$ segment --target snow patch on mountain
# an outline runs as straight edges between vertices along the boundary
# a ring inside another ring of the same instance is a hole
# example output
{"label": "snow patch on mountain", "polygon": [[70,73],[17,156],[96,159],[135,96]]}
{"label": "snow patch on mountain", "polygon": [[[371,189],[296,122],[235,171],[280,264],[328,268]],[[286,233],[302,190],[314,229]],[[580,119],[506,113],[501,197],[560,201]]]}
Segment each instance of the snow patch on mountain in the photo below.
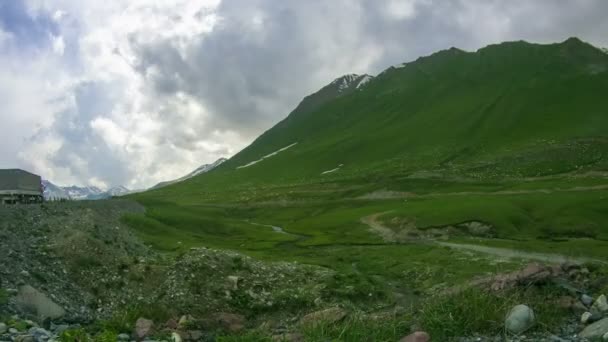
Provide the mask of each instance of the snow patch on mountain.
{"label": "snow patch on mountain", "polygon": [[282,152],[298,144],[298,142],[292,144],[282,148],[267,155],[266,155],[259,159],[251,162],[247,164],[239,166],[235,169],[240,169],[249,167],[254,165],[266,159],[274,156],[281,152]]}
{"label": "snow patch on mountain", "polygon": [[339,166],[333,169],[322,172],[321,175],[323,175],[333,173],[340,170],[343,165],[344,164],[340,164]]}
{"label": "snow patch on mountain", "polygon": [[373,76],[368,75],[364,75],[360,80],[357,85],[356,88],[359,89],[368,83],[373,79]]}
{"label": "snow patch on mountain", "polygon": [[150,189],[154,189],[162,187],[181,182],[199,175],[210,171],[214,169],[219,166],[227,160],[226,158],[221,158],[216,161],[210,164],[205,164],[199,167],[188,174],[175,180],[167,181],[159,183]]}
{"label": "snow patch on mountain", "polygon": [[339,90],[337,91],[342,92],[349,88],[355,81],[361,77],[361,76],[354,74],[349,74],[344,76],[343,76],[333,81],[332,84],[337,85]]}

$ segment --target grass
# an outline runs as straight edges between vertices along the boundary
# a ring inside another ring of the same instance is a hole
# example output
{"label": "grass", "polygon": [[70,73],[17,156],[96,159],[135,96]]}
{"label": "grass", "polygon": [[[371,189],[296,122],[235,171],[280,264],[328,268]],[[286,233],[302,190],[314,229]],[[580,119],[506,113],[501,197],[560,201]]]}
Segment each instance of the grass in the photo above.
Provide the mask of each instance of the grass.
{"label": "grass", "polygon": [[[474,277],[519,268],[521,260],[505,262],[481,255],[472,255],[431,244],[417,242],[402,244],[386,243],[361,222],[361,217],[381,213],[385,225],[400,231],[400,221],[413,222],[420,231],[477,221],[492,226],[486,238],[473,237],[463,230],[449,237],[452,241],[605,259],[608,245],[608,138],[605,133],[608,83],[607,72],[589,73],[588,66],[608,66],[608,55],[574,38],[559,44],[540,45],[518,42],[490,46],[473,53],[452,49],[421,58],[400,69],[389,69],[361,90],[340,94],[330,86],[307,98],[299,108],[245,149],[213,171],[178,184],[131,196],[146,207],[146,214],[130,214],[123,218],[147,244],[175,256],[191,247],[204,246],[238,251],[266,261],[280,260],[319,265],[336,271],[335,278],[323,293],[325,297],[366,309],[422,304],[421,323],[441,340],[459,334],[500,333],[500,324],[508,307],[519,300],[537,305],[544,329],[554,327],[553,317],[562,317],[541,302],[553,294],[537,292],[538,300],[527,291],[502,295],[466,292],[452,298],[422,301],[446,288],[463,283]],[[307,332],[314,339],[359,340],[374,332],[380,340],[394,340],[406,332],[401,321],[376,323],[354,319],[338,326]],[[237,168],[296,142],[295,146],[250,167]],[[257,341],[265,337],[253,332],[242,340]],[[321,174],[342,164],[339,172]],[[264,225],[280,226],[286,235]]]}
{"label": "grass", "polygon": [[9,298],[8,294],[6,290],[2,288],[0,288],[0,306],[3,306],[8,304],[8,300]]}

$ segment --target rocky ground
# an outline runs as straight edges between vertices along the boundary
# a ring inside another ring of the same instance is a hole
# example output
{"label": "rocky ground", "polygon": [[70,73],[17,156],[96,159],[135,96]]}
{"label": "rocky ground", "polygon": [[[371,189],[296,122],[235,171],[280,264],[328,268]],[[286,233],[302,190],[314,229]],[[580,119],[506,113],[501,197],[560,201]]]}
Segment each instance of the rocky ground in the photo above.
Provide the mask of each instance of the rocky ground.
{"label": "rocky ground", "polygon": [[[322,267],[283,262],[273,263],[262,262],[235,252],[196,247],[179,255],[160,255],[142,243],[120,219],[125,213],[141,213],[144,209],[132,202],[112,200],[95,202],[60,203],[26,206],[0,207],[0,341],[114,341],[119,340],[214,341],[218,333],[238,334],[253,330],[263,332],[260,340],[289,341],[315,340],[302,333],[302,327],[323,323],[338,323],[356,317],[365,322],[381,317],[394,320],[394,313],[373,311],[336,300],[328,289],[335,285],[333,271]],[[475,280],[465,286],[495,291],[551,284],[565,293],[555,304],[571,310],[571,316],[558,330],[547,333],[542,329],[529,330],[537,324],[533,306],[520,305],[505,313],[505,331],[497,336],[471,336],[455,339],[462,342],[483,341],[503,341],[507,335],[510,341],[581,341],[608,340],[608,303],[602,289],[608,289],[606,279],[593,276],[594,270],[577,264],[554,266],[532,264],[520,271]],[[421,331],[402,338],[404,342],[428,341],[433,337]],[[442,295],[448,296],[464,289],[455,288]]]}

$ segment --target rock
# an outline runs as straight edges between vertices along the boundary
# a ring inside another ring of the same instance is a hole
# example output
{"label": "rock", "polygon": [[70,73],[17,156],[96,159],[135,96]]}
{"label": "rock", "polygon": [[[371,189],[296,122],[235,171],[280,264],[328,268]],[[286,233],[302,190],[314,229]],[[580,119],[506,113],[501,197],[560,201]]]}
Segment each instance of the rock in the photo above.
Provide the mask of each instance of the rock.
{"label": "rock", "polygon": [[305,325],[324,323],[332,324],[342,320],[346,317],[347,313],[344,309],[337,307],[327,309],[311,313],[306,315],[300,320],[300,324]]}
{"label": "rock", "polygon": [[19,333],[19,331],[17,329],[13,328],[9,328],[8,330],[9,334],[10,334],[14,335]]}
{"label": "rock", "polygon": [[130,335],[128,334],[122,333],[117,336],[117,340],[120,341],[129,341],[130,339]]}
{"label": "rock", "polygon": [[32,336],[33,336],[36,341],[44,341],[49,340],[52,334],[46,330],[42,328],[37,327],[33,327],[28,330],[28,334]]}
{"label": "rock", "polygon": [[606,296],[602,294],[603,295],[599,296],[593,304],[591,308],[591,312],[596,313],[604,313],[608,312],[608,301]]}
{"label": "rock", "polygon": [[177,326],[180,329],[186,329],[190,327],[194,321],[194,318],[190,315],[183,315],[179,320]]}
{"label": "rock", "polygon": [[174,342],[182,342],[182,338],[181,337],[178,333],[174,332],[172,332],[171,337],[171,341]]}
{"label": "rock", "polygon": [[229,332],[238,332],[243,330],[245,325],[246,320],[245,320],[244,316],[236,314],[226,313],[219,313],[214,316],[215,322],[223,329]]}
{"label": "rock", "polygon": [[152,333],[154,324],[152,320],[149,320],[144,318],[140,318],[136,321],[134,334],[136,339],[137,340],[141,340],[148,336]]}
{"label": "rock", "polygon": [[241,281],[241,278],[237,276],[228,276],[227,278],[229,283],[232,290],[238,290],[239,286],[239,282]]}
{"label": "rock", "polygon": [[593,298],[591,296],[584,294],[581,297],[581,301],[585,306],[589,306],[592,305],[593,301]]}
{"label": "rock", "polygon": [[279,342],[305,342],[304,337],[302,334],[298,333],[286,333],[284,334],[275,335],[272,337],[272,341]]}
{"label": "rock", "polygon": [[533,326],[535,322],[535,316],[533,310],[525,305],[521,304],[512,308],[507,317],[505,321],[505,327],[508,332],[512,334],[519,335],[521,334]]}
{"label": "rock", "polygon": [[608,332],[604,334],[602,338],[603,341],[608,341]]}
{"label": "rock", "polygon": [[17,306],[22,310],[36,315],[40,321],[41,321],[47,318],[52,319],[57,319],[63,317],[65,314],[65,310],[54,302],[44,294],[29,285],[20,286],[16,299]]}
{"label": "rock", "polygon": [[7,333],[8,328],[6,324],[4,323],[0,323],[0,335],[5,333],[6,331]]}
{"label": "rock", "polygon": [[584,312],[581,316],[580,322],[583,324],[587,324],[592,316],[593,314],[590,312]]}
{"label": "rock", "polygon": [[585,338],[591,340],[603,338],[603,337],[608,331],[608,317],[601,320],[591,324],[586,327],[579,335],[581,338]]}
{"label": "rock", "polygon": [[16,336],[14,339],[15,342],[36,342],[35,337],[31,335],[18,335],[20,336]]}
{"label": "rock", "polygon": [[418,331],[402,338],[399,342],[429,342],[430,340],[430,335],[427,333],[423,331]]}

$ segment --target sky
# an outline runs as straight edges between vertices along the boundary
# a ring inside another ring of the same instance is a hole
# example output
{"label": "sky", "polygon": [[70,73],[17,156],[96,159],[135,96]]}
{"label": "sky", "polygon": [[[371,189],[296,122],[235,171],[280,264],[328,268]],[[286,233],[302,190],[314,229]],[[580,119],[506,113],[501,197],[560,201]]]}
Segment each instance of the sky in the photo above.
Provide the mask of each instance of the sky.
{"label": "sky", "polygon": [[608,47],[608,1],[596,0],[297,0],[0,0],[0,168],[23,168],[61,185],[90,185],[105,188],[122,185],[132,189],[139,189],[183,176],[202,164],[233,155],[286,116],[303,98],[345,73],[376,74],[389,67],[454,46],[471,52],[488,44],[520,39],[541,43],[559,42],[574,35],[597,46]]}

